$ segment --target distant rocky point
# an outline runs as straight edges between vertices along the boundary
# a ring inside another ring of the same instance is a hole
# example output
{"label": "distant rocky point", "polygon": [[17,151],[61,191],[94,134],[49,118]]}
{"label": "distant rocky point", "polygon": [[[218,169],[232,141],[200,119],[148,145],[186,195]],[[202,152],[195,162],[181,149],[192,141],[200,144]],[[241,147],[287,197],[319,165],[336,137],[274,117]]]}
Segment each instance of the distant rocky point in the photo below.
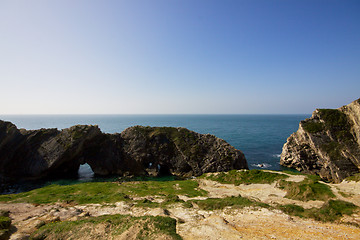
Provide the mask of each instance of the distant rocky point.
{"label": "distant rocky point", "polygon": [[184,128],[162,127],[150,127],[136,126],[128,128],[120,134],[106,134],[101,132],[98,126],[86,125],[77,125],[60,131],[56,129],[46,129],[32,130],[18,129],[14,124],[0,120],[0,174],[3,179],[37,179],[52,176],[62,177],[76,175],[81,164],[89,164],[95,174],[104,176],[114,174],[122,176],[132,175],[137,176],[146,176],[173,175],[183,177],[198,176],[207,172],[227,171],[233,169],[248,169],[247,162],[243,153],[221,139],[209,134],[200,134]]}
{"label": "distant rocky point", "polygon": [[325,180],[336,182],[340,182],[345,178],[359,172],[360,166],[360,99],[338,109],[318,109],[312,113],[312,117],[300,122],[298,131],[292,134],[287,140],[283,148],[280,161],[280,164],[287,167],[294,168],[299,171],[312,174],[316,174]]}

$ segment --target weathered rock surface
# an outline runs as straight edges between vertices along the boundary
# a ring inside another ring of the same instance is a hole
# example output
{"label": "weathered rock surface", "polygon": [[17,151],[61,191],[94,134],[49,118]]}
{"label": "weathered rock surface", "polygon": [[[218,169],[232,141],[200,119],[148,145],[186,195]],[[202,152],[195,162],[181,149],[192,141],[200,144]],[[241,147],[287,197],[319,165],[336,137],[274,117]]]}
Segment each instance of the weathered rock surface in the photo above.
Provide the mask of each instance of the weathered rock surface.
{"label": "weathered rock surface", "polygon": [[197,176],[206,172],[225,171],[233,169],[248,169],[247,163],[243,153],[233,147],[223,140],[209,134],[199,134],[183,128],[159,127],[147,127],[137,126],[126,129],[120,134],[106,134],[101,132],[98,126],[77,125],[60,131],[56,129],[44,129],[28,131],[23,129],[18,129],[13,123],[0,121],[0,173],[3,177],[13,179],[33,179],[56,175],[63,176],[77,174],[80,164],[88,163],[91,167],[95,174],[102,175],[116,174],[121,175],[153,175],[170,174],[178,176]]}
{"label": "weathered rock surface", "polygon": [[287,167],[294,168],[299,171],[312,174],[316,174],[328,181],[340,182],[345,178],[359,172],[360,166],[360,99],[338,109],[318,109],[312,113],[312,117],[300,122],[298,131],[292,134],[284,145],[281,156],[280,164]]}

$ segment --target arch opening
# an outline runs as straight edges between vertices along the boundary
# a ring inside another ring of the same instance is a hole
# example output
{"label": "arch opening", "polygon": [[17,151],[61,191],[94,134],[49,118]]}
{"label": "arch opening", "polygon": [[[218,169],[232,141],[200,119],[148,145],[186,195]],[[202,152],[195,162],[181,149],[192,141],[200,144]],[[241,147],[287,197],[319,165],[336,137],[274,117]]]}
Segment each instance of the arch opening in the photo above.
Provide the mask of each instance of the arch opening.
{"label": "arch opening", "polygon": [[158,164],[158,176],[172,176],[170,169],[167,165],[164,165]]}
{"label": "arch opening", "polygon": [[81,164],[78,171],[78,179],[81,180],[85,181],[90,180],[94,178],[94,173],[90,165],[86,163],[85,164]]}

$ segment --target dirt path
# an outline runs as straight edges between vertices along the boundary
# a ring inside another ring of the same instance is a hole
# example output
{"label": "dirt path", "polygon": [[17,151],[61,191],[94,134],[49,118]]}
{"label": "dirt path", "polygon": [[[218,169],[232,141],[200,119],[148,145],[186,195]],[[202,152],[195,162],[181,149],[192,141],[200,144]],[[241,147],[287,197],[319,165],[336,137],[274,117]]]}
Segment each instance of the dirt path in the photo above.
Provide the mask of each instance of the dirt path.
{"label": "dirt path", "polygon": [[352,182],[344,181],[342,183],[336,184],[332,184],[324,183],[331,187],[331,189],[338,199],[350,202],[358,206],[360,206],[360,182],[358,182],[350,181]]}
{"label": "dirt path", "polygon": [[[324,203],[323,201],[309,201],[305,202],[286,198],[285,199],[286,191],[280,189],[276,186],[276,182],[272,184],[242,184],[238,186],[231,184],[222,184],[215,181],[208,180],[204,179],[199,179],[199,188],[200,188],[209,192],[209,197],[214,198],[221,198],[241,195],[242,197],[246,197],[254,200],[263,202],[269,204],[295,204],[303,207],[308,209],[314,207],[320,208]],[[288,181],[299,182],[303,181],[305,177],[302,175],[291,175],[285,174],[289,176]]]}
{"label": "dirt path", "polygon": [[360,233],[360,229],[355,227],[350,226],[333,224],[316,222],[311,220],[306,220],[295,217],[293,218],[279,211],[274,211],[266,209],[257,210],[243,209],[242,210],[216,211],[201,219],[186,222],[178,225],[178,232],[185,240],[202,239],[291,239],[359,239]]}

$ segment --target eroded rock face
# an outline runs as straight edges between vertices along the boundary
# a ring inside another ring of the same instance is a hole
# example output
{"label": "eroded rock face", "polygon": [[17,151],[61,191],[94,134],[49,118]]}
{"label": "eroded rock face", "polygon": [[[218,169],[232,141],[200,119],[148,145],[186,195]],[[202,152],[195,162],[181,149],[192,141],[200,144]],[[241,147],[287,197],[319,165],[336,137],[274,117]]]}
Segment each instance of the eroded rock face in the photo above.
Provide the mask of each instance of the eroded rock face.
{"label": "eroded rock face", "polygon": [[223,140],[209,134],[205,135],[196,133],[183,128],[157,127],[145,127],[137,126],[126,129],[120,134],[103,134],[97,126],[78,125],[60,131],[56,129],[44,129],[28,131],[23,129],[17,129],[15,125],[9,122],[0,121],[0,173],[3,177],[15,179],[33,179],[56,175],[60,176],[73,175],[77,174],[80,164],[88,163],[91,167],[95,174],[102,175],[116,174],[121,176],[128,175],[144,176],[149,175],[157,176],[163,174],[170,174],[180,176],[197,176],[206,172],[223,171],[248,168],[246,160],[242,152],[234,148]]}
{"label": "eroded rock face", "polygon": [[318,109],[312,113],[312,117],[300,122],[298,131],[292,134],[287,140],[283,147],[280,162],[281,165],[296,169],[296,170],[312,174],[316,174],[328,181],[339,182],[345,178],[359,172],[360,164],[360,99],[346,106],[336,109]]}
{"label": "eroded rock face", "polygon": [[156,127],[158,128],[148,127],[137,126],[126,129],[120,134],[123,141],[123,159],[129,163],[136,163],[140,164],[142,169],[149,174],[157,175],[160,174],[169,174],[183,176],[198,176],[206,172],[227,171],[231,169],[247,169],[248,167],[244,155],[241,151],[237,150],[225,141],[209,134],[201,134],[182,128]]}
{"label": "eroded rock face", "polygon": [[23,129],[17,129],[15,125],[9,122],[0,121],[0,174],[14,178],[39,178],[48,175],[69,175],[77,173],[84,147],[95,138],[102,135],[100,129],[96,126],[74,126],[70,128],[59,131],[56,129],[44,129],[27,131]]}

